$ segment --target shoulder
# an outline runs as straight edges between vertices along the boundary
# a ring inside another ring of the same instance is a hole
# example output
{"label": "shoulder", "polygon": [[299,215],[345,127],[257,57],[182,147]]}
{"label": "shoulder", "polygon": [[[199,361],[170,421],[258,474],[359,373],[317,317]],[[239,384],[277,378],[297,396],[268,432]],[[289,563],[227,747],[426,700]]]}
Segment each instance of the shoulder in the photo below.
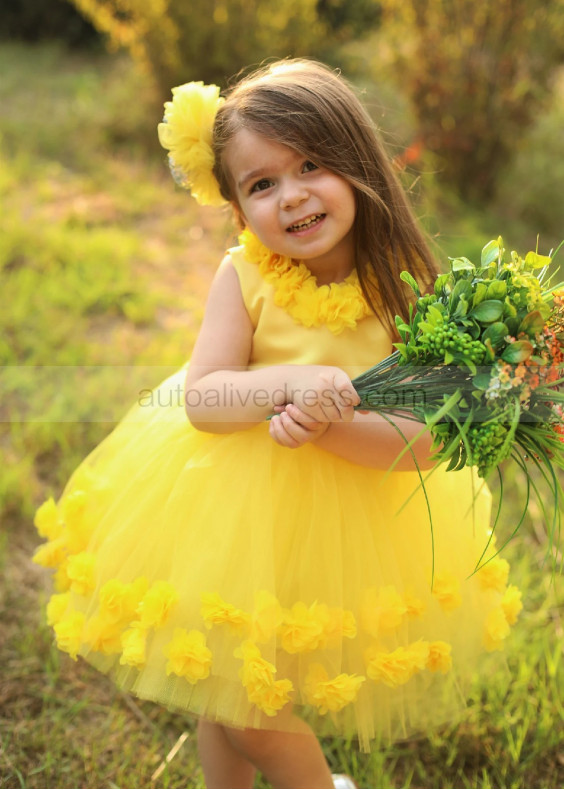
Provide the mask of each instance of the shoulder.
{"label": "shoulder", "polygon": [[259,265],[247,257],[245,246],[238,246],[229,249],[220,267],[229,267],[237,278],[242,298],[253,325],[257,325],[269,288],[261,274]]}

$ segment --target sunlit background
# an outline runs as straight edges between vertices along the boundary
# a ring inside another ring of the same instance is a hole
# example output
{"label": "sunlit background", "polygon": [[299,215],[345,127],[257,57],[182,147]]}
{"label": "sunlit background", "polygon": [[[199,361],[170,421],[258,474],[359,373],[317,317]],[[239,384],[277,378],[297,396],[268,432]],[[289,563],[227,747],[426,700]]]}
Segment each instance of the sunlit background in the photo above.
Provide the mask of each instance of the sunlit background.
{"label": "sunlit background", "polygon": [[[34,508],[50,494],[57,496],[72,469],[123,414],[141,380],[150,387],[189,358],[211,278],[223,252],[237,237],[228,211],[201,207],[172,184],[155,132],[171,87],[194,79],[225,86],[241,71],[273,57],[310,56],[336,66],[354,83],[378,126],[443,266],[451,255],[476,259],[487,240],[502,235],[508,248],[548,254],[564,237],[564,0],[242,0],[3,0],[0,12],[0,389],[2,468],[0,482],[0,787],[203,787],[191,721],[118,693],[106,678],[58,653],[42,616],[50,585],[45,573],[29,561],[37,541],[32,523]],[[558,545],[548,549],[543,513],[533,504],[509,551],[517,582],[526,590],[524,614],[504,658],[493,654],[489,669],[476,678],[472,706],[462,721],[426,738],[362,754],[339,738],[322,740],[333,770],[352,772],[361,787],[563,787],[564,755],[562,740],[564,669],[562,617],[563,586]],[[521,477],[509,465],[503,471],[507,494],[499,532],[508,540],[524,508]]]}

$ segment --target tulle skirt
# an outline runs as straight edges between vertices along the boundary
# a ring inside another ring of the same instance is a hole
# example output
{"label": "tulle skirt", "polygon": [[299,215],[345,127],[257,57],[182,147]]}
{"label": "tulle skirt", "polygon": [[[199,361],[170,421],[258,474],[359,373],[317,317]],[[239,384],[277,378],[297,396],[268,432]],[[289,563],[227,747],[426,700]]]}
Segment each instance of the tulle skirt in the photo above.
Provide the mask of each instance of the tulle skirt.
{"label": "tulle skirt", "polygon": [[197,432],[187,421],[181,404],[166,400],[185,376],[183,370],[160,386],[158,402],[137,406],[76,470],[58,503],[50,500],[39,509],[35,523],[46,541],[38,550],[35,561],[54,569],[56,590],[46,612],[60,648],[111,675],[119,687],[143,698],[235,727],[292,729],[293,713],[303,712],[317,728],[358,737],[364,749],[374,736],[396,740],[451,719],[464,704],[465,686],[482,652],[501,649],[521,606],[517,589],[508,583],[508,564],[496,554],[489,533],[490,493],[470,471],[432,473],[425,486],[427,502],[416,473],[385,473],[360,467],[310,445],[294,451],[279,447],[269,438],[267,424],[223,436]]}

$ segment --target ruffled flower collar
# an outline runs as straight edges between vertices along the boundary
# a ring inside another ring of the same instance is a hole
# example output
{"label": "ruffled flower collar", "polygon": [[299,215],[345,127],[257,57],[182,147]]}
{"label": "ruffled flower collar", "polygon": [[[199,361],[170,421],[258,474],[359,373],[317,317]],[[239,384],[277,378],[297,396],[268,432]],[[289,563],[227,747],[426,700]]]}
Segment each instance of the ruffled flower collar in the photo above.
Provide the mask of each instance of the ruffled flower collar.
{"label": "ruffled flower collar", "polygon": [[316,279],[304,263],[295,261],[291,258],[274,253],[261,243],[257,237],[248,230],[244,230],[239,237],[239,242],[243,246],[247,260],[258,265],[260,273],[264,280],[273,286],[275,291],[274,300],[275,304],[283,309],[298,323],[308,327],[316,327],[324,325],[336,335],[347,329],[355,329],[358,321],[371,314],[371,310],[362,292],[357,272],[353,271],[343,282],[318,286]]}

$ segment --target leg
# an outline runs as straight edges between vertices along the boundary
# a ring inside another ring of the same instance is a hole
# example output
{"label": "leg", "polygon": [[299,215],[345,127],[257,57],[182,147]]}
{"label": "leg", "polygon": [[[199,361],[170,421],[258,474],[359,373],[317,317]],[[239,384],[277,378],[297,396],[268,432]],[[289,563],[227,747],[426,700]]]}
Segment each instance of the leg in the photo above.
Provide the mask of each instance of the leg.
{"label": "leg", "polygon": [[240,752],[233,747],[226,735],[224,727],[217,723],[204,720],[200,720],[198,724],[198,748],[207,788],[253,788],[256,769]]}
{"label": "leg", "polygon": [[249,762],[256,766],[275,788],[334,788],[331,773],[318,741],[308,725],[296,716],[292,716],[292,732],[254,729],[240,730],[225,727],[225,736],[235,749]]}

